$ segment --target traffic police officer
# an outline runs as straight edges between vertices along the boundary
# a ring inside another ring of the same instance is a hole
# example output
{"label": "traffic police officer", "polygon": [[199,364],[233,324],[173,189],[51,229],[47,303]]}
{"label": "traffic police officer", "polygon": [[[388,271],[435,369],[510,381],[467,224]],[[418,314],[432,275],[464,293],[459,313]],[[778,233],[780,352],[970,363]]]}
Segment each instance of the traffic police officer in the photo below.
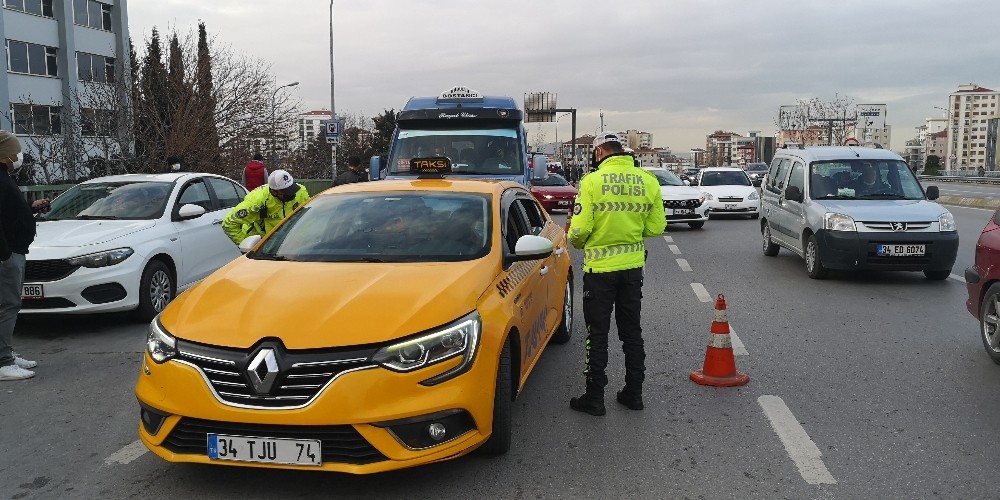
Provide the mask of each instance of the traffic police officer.
{"label": "traffic police officer", "polygon": [[223,218],[222,227],[227,236],[238,245],[246,238],[252,235],[264,236],[294,210],[309,200],[309,195],[305,186],[295,183],[291,174],[284,170],[275,170],[269,175],[267,184],[253,190]]}
{"label": "traffic police officer", "polygon": [[584,317],[587,328],[586,353],[586,391],[583,396],[571,398],[571,409],[597,416],[605,414],[604,389],[608,382],[605,371],[608,358],[608,337],[612,311],[614,311],[619,337],[623,345],[626,372],[624,388],[617,393],[617,401],[629,409],[643,410],[642,391],[645,369],[645,353],[640,319],[643,273],[646,253],[643,239],[663,234],[666,223],[661,191],[657,180],[651,173],[636,167],[633,157],[625,153],[617,134],[603,133],[594,139],[593,162],[597,169],[584,176],[581,181],[569,228],[569,241],[584,252],[583,301]]}

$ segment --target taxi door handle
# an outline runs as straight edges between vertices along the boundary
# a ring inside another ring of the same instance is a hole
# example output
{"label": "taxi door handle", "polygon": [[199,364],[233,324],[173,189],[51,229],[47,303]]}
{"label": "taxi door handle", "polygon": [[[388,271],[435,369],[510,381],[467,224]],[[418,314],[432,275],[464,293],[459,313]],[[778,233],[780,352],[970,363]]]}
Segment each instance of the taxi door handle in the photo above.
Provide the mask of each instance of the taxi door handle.
{"label": "taxi door handle", "polygon": [[558,257],[562,255],[565,251],[566,250],[562,247],[558,247],[554,252],[554,254]]}
{"label": "taxi door handle", "polygon": [[545,266],[541,268],[539,272],[541,276],[547,275],[549,271],[549,267],[547,266]]}

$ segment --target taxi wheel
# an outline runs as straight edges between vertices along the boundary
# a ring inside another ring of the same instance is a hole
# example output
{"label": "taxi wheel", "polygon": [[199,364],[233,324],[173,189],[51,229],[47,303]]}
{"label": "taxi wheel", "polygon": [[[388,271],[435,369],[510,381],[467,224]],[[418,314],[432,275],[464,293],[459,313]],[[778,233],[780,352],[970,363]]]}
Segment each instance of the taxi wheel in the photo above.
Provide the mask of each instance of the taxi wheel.
{"label": "taxi wheel", "polygon": [[162,261],[154,260],[149,263],[142,273],[139,288],[139,305],[133,312],[133,317],[140,321],[150,321],[160,313],[173,298],[175,293],[175,286],[172,275],[168,267]]}
{"label": "taxi wheel", "polygon": [[778,255],[780,247],[772,241],[770,228],[766,220],[762,225],[761,232],[762,230],[763,254],[766,256],[770,256],[772,257]]}
{"label": "taxi wheel", "polygon": [[494,395],[494,403],[492,429],[492,435],[480,449],[482,453],[493,455],[500,455],[506,453],[509,449],[511,444],[512,424],[512,386],[510,340],[506,340],[499,360],[497,377]]}
{"label": "taxi wheel", "polygon": [[995,363],[1000,364],[1000,283],[994,283],[987,291],[980,307],[980,314],[981,336],[986,352]]}
{"label": "taxi wheel", "polygon": [[552,342],[558,344],[565,344],[571,339],[573,322],[573,288],[572,275],[568,275],[565,290],[563,313],[562,319],[551,339]]}
{"label": "taxi wheel", "polygon": [[819,253],[818,242],[815,235],[810,235],[806,245],[805,256],[806,268],[808,276],[813,279],[824,279],[828,274],[828,270],[821,264]]}

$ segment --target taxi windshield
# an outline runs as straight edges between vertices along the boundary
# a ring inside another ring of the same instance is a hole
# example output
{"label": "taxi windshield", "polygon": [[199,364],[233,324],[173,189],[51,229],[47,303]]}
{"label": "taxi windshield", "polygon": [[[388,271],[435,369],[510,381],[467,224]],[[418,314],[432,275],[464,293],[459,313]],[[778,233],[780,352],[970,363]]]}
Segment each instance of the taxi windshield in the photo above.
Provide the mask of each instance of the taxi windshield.
{"label": "taxi windshield", "polygon": [[413,192],[367,192],[319,196],[293,215],[266,240],[258,251],[248,254],[249,258],[314,262],[429,262],[474,260],[486,255],[491,245],[491,199],[489,195],[468,193]]}
{"label": "taxi windshield", "polygon": [[401,129],[393,143],[388,162],[388,175],[406,175],[410,173],[410,162],[411,158],[446,157],[451,160],[453,173],[467,175],[509,176],[524,175],[524,156],[518,153],[520,149],[516,131],[510,128],[497,128],[495,129],[445,129],[441,130],[409,129]]}

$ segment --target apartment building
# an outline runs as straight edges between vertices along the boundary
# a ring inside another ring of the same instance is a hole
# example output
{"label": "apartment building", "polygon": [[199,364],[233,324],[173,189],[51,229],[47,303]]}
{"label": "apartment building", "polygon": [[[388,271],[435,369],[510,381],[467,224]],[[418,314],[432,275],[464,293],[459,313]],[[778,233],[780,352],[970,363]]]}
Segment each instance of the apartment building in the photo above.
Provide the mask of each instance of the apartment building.
{"label": "apartment building", "polygon": [[332,116],[331,110],[323,110],[309,111],[299,115],[297,120],[298,132],[298,139],[305,144],[314,141],[317,135],[325,135],[325,131],[323,127],[323,122],[330,120]]}
{"label": "apartment building", "polygon": [[948,135],[946,161],[947,169],[955,170],[987,167],[987,137],[988,119],[1000,112],[997,107],[999,92],[971,83],[959,86],[957,91],[950,94],[948,107],[949,113]]}
{"label": "apartment building", "polygon": [[88,89],[119,89],[112,92],[126,92],[129,84],[130,55],[126,0],[5,0],[0,15],[0,35],[3,39],[7,70],[0,79],[0,128],[13,131],[20,138],[27,157],[38,158],[49,142],[82,136],[81,149],[75,150],[76,163],[92,157],[108,157],[116,151],[99,151],[108,143],[89,139],[112,133],[107,127],[94,125],[108,122],[100,118],[119,112],[115,107],[125,99],[102,99],[99,105],[87,97],[96,94]]}

